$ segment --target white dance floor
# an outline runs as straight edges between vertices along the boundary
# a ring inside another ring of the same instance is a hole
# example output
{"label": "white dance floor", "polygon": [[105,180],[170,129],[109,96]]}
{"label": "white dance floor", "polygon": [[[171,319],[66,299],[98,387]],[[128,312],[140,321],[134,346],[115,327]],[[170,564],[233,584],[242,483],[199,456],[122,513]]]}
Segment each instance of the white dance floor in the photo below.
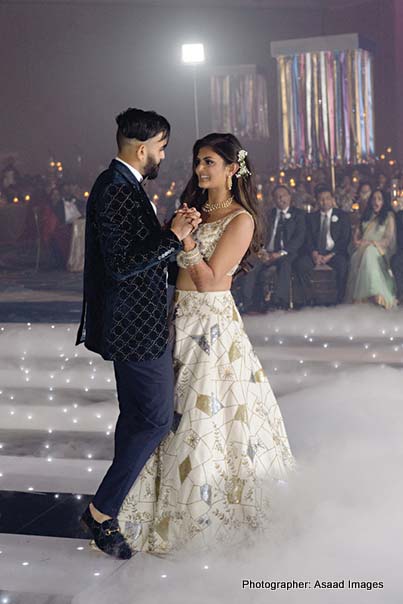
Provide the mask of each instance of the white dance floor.
{"label": "white dance floor", "polygon": [[[85,540],[18,534],[0,533],[0,604],[118,604],[147,603],[232,604],[255,602],[370,604],[402,604],[401,564],[403,551],[403,436],[403,310],[385,311],[365,306],[300,311],[296,313],[281,312],[245,318],[245,326],[277,395],[298,466],[297,474],[273,501],[271,534],[264,539],[230,551],[163,558],[140,554],[126,562],[115,561],[89,548]],[[75,325],[2,324],[0,334],[0,499],[12,492],[59,495],[70,492],[77,498],[94,492],[109,463],[117,410],[112,365],[74,344]],[[243,588],[243,580],[266,582],[265,589]],[[276,587],[276,582],[306,582],[305,588]],[[339,582],[339,587],[315,587],[315,582]],[[59,523],[68,522],[61,512]]]}

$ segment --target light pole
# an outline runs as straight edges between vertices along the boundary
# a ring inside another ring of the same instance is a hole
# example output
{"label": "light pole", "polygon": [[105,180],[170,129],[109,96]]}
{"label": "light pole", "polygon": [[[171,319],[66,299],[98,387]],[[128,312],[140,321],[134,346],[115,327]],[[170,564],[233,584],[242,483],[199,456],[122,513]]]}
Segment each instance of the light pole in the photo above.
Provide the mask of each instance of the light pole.
{"label": "light pole", "polygon": [[198,101],[197,90],[197,66],[204,63],[205,61],[204,45],[200,43],[193,44],[182,44],[182,62],[193,67],[193,83],[194,105],[194,111],[196,134],[196,138],[198,139],[200,135],[199,126]]}

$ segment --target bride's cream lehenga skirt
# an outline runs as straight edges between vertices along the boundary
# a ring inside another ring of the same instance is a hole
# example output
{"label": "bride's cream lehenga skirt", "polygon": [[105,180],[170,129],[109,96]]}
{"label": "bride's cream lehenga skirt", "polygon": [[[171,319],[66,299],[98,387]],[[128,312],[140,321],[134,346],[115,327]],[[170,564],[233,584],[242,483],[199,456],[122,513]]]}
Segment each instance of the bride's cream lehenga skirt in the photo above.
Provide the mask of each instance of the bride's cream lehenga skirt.
{"label": "bride's cream lehenga skirt", "polygon": [[148,461],[125,500],[119,515],[120,527],[134,549],[158,553],[193,545],[198,548],[236,539],[246,530],[259,528],[264,522],[268,506],[267,493],[279,483],[285,481],[294,464],[280,410],[261,365],[253,350],[230,292],[194,292],[176,291],[174,324],[175,330],[174,365],[176,378],[175,393],[175,420],[173,430]]}

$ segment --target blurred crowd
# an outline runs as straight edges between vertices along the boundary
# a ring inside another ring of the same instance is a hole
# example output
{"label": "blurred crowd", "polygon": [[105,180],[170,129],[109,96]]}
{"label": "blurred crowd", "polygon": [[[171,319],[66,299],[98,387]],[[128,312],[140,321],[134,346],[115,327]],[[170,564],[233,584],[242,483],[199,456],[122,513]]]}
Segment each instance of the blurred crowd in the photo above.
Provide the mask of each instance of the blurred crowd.
{"label": "blurred crowd", "polygon": [[[235,280],[234,291],[240,308],[246,313],[263,312],[271,308],[290,308],[309,304],[371,301],[389,308],[402,301],[403,289],[403,217],[403,173],[389,148],[374,163],[344,168],[337,167],[334,174],[323,168],[312,170],[305,168],[269,173],[256,173],[257,199],[266,228],[266,239],[260,253],[248,259],[253,270]],[[83,269],[86,201],[89,195],[89,184],[65,176],[62,163],[50,160],[45,174],[33,176],[21,173],[14,158],[8,158],[0,171],[0,213],[11,206],[24,207],[26,216],[33,215],[36,232],[41,248],[41,269],[56,269],[78,271]],[[162,166],[158,179],[144,183],[147,193],[156,206],[161,223],[168,221],[180,203],[180,196],[191,173],[191,163],[166,161]],[[333,192],[332,179],[336,185]]]}

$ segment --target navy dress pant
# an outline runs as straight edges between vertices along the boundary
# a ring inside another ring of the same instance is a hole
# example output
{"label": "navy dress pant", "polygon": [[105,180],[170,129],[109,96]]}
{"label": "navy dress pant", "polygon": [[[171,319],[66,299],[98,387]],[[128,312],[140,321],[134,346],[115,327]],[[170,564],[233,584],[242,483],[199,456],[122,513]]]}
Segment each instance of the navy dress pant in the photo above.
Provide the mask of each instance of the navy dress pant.
{"label": "navy dress pant", "polygon": [[174,382],[172,353],[169,345],[165,352],[160,358],[149,361],[115,361],[114,365],[120,413],[115,430],[115,446],[114,459],[93,500],[94,506],[101,512],[115,518],[127,494],[150,456],[170,430],[173,422],[174,408],[173,396]]}

